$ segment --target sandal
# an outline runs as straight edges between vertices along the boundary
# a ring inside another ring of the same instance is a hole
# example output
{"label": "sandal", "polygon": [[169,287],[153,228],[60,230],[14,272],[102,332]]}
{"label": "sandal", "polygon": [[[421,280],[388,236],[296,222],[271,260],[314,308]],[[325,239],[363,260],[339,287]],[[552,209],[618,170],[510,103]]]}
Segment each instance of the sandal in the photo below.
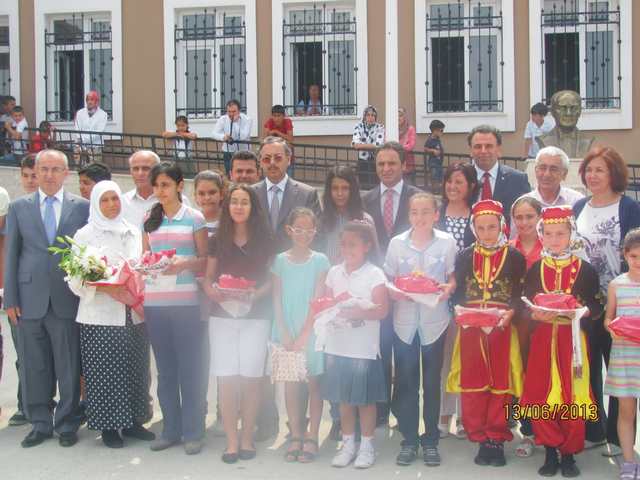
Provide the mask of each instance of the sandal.
{"label": "sandal", "polygon": [[621,467],[619,477],[620,480],[634,480],[638,478],[637,476],[638,472],[637,473],[638,465],[633,463],[624,462]]}
{"label": "sandal", "polygon": [[[310,438],[305,438],[303,441],[303,449],[298,458],[299,463],[310,463],[314,461],[318,453],[319,447],[318,441],[314,439]],[[304,449],[304,446],[309,445],[307,444],[313,445],[316,451],[315,452],[309,451]]]}
{"label": "sandal", "polygon": [[286,462],[290,463],[297,462],[302,452],[300,448],[295,449],[290,447],[296,443],[302,445],[303,441],[299,438],[290,438],[289,440],[288,449],[285,453],[284,458]]}
{"label": "sandal", "polygon": [[528,436],[524,436],[521,442],[518,446],[515,451],[515,456],[522,458],[527,458],[532,456],[534,447],[534,441],[532,437]]}

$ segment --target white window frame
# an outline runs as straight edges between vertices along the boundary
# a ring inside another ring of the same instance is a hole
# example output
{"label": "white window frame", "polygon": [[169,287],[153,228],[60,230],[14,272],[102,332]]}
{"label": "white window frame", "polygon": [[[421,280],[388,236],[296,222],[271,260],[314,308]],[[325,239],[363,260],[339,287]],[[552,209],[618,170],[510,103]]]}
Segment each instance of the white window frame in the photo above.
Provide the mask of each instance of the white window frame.
{"label": "white window frame", "polygon": [[[621,104],[619,109],[589,109],[583,108],[578,124],[578,128],[584,130],[610,130],[629,129],[633,128],[633,98],[632,57],[633,34],[632,29],[632,0],[618,0],[620,7],[620,29],[619,36],[622,41],[620,47],[620,74],[622,78],[620,88]],[[529,43],[530,73],[530,104],[532,105],[544,98],[544,86],[542,80],[542,60],[543,56],[541,39],[543,34],[543,30],[540,24],[540,13],[545,0],[529,0],[529,30],[530,34]],[[585,57],[584,49],[586,45],[581,34],[580,39],[580,84],[584,89],[586,85],[585,71],[582,67],[582,61]],[[617,70],[614,65],[614,82],[617,75]],[[614,47],[614,58],[618,57]]]}
{"label": "white window frame", "polygon": [[[73,14],[87,16],[95,13],[98,20],[101,14],[108,14],[111,25],[111,46],[113,59],[112,64],[112,87],[113,91],[112,104],[112,119],[108,121],[106,131],[117,132],[123,132],[123,107],[122,52],[122,19],[121,0],[66,0],[62,3],[58,0],[34,0],[35,55],[36,59],[35,71],[36,75],[36,123],[46,119],[47,108],[46,104],[45,55],[45,29],[50,30],[53,19],[67,18]],[[63,121],[52,123],[60,129],[70,129],[74,127],[73,122]],[[49,81],[53,82],[53,77],[49,75]]]}
{"label": "white window frame", "polygon": [[[247,71],[246,80],[246,114],[252,119],[251,136],[257,138],[259,129],[257,91],[257,55],[256,32],[256,9],[255,0],[164,0],[164,61],[165,83],[165,129],[170,130],[175,129],[176,101],[173,93],[175,86],[175,64],[173,58],[175,54],[174,26],[181,21],[182,15],[192,13],[200,13],[205,9],[210,13],[215,9],[230,12],[241,12],[244,19],[246,36],[245,41],[246,58],[245,63]],[[211,137],[217,118],[189,119],[190,130],[202,137]],[[178,84],[178,89],[182,88],[186,92],[186,81],[182,81],[182,85]]]}
{"label": "white window frame", "polygon": [[[416,79],[415,83],[416,111],[416,129],[418,133],[429,133],[429,123],[435,119],[441,119],[446,125],[446,131],[450,133],[466,133],[482,122],[494,125],[503,132],[514,132],[516,128],[515,95],[514,14],[514,0],[483,0],[480,6],[493,6],[494,14],[501,10],[503,18],[502,41],[503,63],[502,76],[498,75],[497,82],[497,88],[503,92],[503,110],[499,112],[427,112],[427,91],[425,86],[427,81],[427,59],[425,53],[425,45],[427,45],[426,16],[431,4],[450,3],[455,3],[455,0],[414,0],[415,42],[415,61]],[[468,86],[465,79],[465,100],[469,99]],[[468,55],[465,55],[465,72],[468,72]],[[500,74],[500,65],[497,70]],[[466,32],[465,38],[469,37]]]}
{"label": "white window frame", "polygon": [[[327,10],[343,11],[348,10],[353,12],[357,24],[356,39],[357,75],[355,81],[357,85],[357,103],[355,115],[323,116],[291,116],[296,136],[306,136],[321,135],[325,136],[344,135],[352,135],[354,126],[360,119],[360,114],[368,103],[368,59],[367,36],[367,0],[326,0],[318,6],[326,5]],[[281,53],[283,49],[282,26],[284,20],[289,18],[289,11],[303,8],[313,3],[309,0],[272,0],[272,102],[277,104],[282,102],[283,66],[283,59]]]}
{"label": "white window frame", "polygon": [[11,82],[9,95],[15,97],[18,105],[21,103],[20,96],[20,50],[19,27],[19,0],[3,0],[0,4],[0,18],[4,17],[7,22],[2,24],[9,27],[9,44],[10,66],[10,74]]}

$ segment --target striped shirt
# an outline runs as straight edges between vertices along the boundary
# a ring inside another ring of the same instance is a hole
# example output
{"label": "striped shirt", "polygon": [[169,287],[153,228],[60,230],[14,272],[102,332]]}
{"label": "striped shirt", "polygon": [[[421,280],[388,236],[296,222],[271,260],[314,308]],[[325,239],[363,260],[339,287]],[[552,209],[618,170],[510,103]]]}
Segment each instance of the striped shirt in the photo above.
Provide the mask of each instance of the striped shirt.
{"label": "striped shirt", "polygon": [[[175,216],[171,219],[164,215],[160,228],[148,234],[150,248],[153,253],[176,248],[176,257],[183,259],[193,258],[197,256],[197,252],[194,235],[199,230],[206,227],[205,219],[200,212],[183,204]],[[198,285],[192,271],[184,271],[177,275],[159,275],[155,278],[148,277],[145,281],[145,300],[144,305],[148,307],[154,306],[199,305]]]}

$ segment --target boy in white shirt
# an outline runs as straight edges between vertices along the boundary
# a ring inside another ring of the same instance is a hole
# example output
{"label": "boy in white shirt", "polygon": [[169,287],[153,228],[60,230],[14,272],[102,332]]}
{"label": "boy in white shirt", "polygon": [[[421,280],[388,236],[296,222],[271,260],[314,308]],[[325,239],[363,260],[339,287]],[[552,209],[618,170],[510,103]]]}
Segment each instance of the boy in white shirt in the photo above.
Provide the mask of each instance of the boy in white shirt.
{"label": "boy in white shirt", "polygon": [[8,136],[12,141],[12,147],[13,161],[19,161],[23,155],[27,153],[28,132],[25,130],[29,127],[22,107],[17,106],[13,108],[11,114],[12,120],[5,123],[5,128],[7,131]]}

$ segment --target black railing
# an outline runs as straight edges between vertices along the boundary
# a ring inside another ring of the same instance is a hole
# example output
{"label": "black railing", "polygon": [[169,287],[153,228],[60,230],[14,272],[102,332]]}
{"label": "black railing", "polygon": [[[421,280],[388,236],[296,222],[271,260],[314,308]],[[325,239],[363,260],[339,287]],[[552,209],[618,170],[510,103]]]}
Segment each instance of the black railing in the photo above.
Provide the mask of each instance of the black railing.
{"label": "black railing", "polygon": [[176,116],[184,115],[190,118],[216,118],[225,113],[225,104],[232,99],[239,101],[242,111],[246,112],[246,27],[242,16],[229,14],[215,9],[209,11],[205,10],[200,13],[181,15],[182,24],[174,27],[174,70]]}
{"label": "black railing", "polygon": [[290,10],[282,25],[282,103],[289,115],[357,115],[357,23],[352,11],[346,10],[328,9],[324,3],[321,7],[315,5],[302,9]]}
{"label": "black railing", "polygon": [[[581,94],[584,109],[616,109],[621,107],[621,68],[620,7],[610,8],[609,2],[585,0],[557,0],[541,10],[540,19],[542,31],[541,45],[542,51],[542,75],[544,102],[548,103],[553,94],[561,90],[573,90]],[[584,57],[580,58],[581,47],[584,51]]]}
{"label": "black railing", "polygon": [[73,121],[76,111],[84,107],[84,98],[88,90],[95,90],[99,91],[101,108],[107,112],[109,119],[112,119],[112,102],[113,98],[112,67],[113,59],[111,22],[107,19],[74,14],[68,18],[52,21],[53,30],[45,29],[45,85],[46,119],[50,121]]}
{"label": "black railing", "polygon": [[10,52],[10,43],[9,26],[0,26],[0,96],[5,95],[10,95],[11,91]]}
{"label": "black railing", "polygon": [[[224,172],[222,143],[210,138],[199,138],[185,146],[158,135],[152,135],[106,132],[83,132],[55,129],[49,141],[45,142],[47,147],[59,149],[67,153],[72,167],[77,168],[88,161],[101,161],[109,165],[112,170],[118,172],[128,172],[128,159],[131,154],[140,149],[154,150],[162,159],[176,161],[183,169],[187,177],[193,177],[197,172],[207,169],[214,169]],[[309,184],[323,184],[328,169],[337,165],[350,165],[357,171],[362,164],[358,157],[359,151],[347,146],[295,143],[292,145],[294,153],[293,177]],[[428,156],[422,151],[408,152],[412,156],[415,166],[414,183],[437,191],[441,188],[440,181],[432,178],[433,174],[438,175],[438,171],[425,166]],[[369,188],[378,182],[374,168],[358,172],[362,188]],[[465,154],[445,154],[442,167],[444,169],[451,163],[469,161],[469,156]],[[518,157],[503,157],[502,162],[517,169],[526,170],[526,161]],[[259,141],[241,142],[248,144],[252,150],[258,151]],[[31,139],[38,129],[29,129]]]}
{"label": "black railing", "polygon": [[503,83],[504,62],[503,57],[503,19],[501,11],[495,11],[493,6],[484,5],[476,0],[459,1],[446,4],[431,5],[426,17],[426,43],[425,48],[427,71],[426,90],[427,112],[470,112],[503,111],[504,88]]}

